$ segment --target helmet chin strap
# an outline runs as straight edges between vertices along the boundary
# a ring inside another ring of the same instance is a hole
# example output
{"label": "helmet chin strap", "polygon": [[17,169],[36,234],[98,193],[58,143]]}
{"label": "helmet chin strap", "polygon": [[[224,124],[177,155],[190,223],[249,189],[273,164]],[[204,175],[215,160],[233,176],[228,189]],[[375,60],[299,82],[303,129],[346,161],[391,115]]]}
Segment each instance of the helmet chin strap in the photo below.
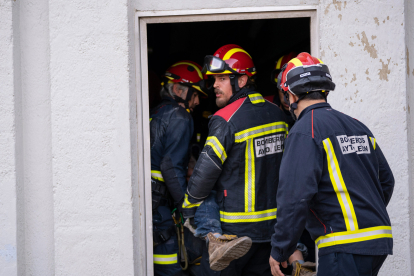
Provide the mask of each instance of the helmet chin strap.
{"label": "helmet chin strap", "polygon": [[285,96],[285,102],[287,102],[288,103],[290,107],[289,111],[295,122],[296,120],[297,122],[297,117],[295,113],[294,112],[298,107],[298,102],[303,99],[306,95],[306,94],[299,96],[298,100],[290,104],[289,100],[286,94],[290,92],[286,92],[284,96]]}
{"label": "helmet chin strap", "polygon": [[237,75],[233,74],[234,75],[229,75],[232,88],[232,91],[233,95],[234,95],[241,90],[240,89],[240,88],[238,84],[238,79]]}

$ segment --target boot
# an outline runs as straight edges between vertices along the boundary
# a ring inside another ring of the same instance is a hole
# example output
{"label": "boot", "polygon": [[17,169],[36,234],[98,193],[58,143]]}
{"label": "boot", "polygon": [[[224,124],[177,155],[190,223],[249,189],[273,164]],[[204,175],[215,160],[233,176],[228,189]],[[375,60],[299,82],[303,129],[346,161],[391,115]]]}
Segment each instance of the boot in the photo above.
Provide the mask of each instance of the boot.
{"label": "boot", "polygon": [[252,244],[252,240],[248,237],[243,237],[239,238],[235,235],[222,235],[218,237],[214,236],[212,232],[207,235],[208,241],[208,248],[209,256],[210,268],[215,271],[220,271],[224,269],[229,265],[231,261],[239,258],[245,255],[249,250]]}
{"label": "boot", "polygon": [[292,264],[293,267],[292,276],[314,276],[318,275],[314,272],[316,269],[316,264],[311,262],[306,262],[302,264],[301,265],[298,261],[294,261]]}

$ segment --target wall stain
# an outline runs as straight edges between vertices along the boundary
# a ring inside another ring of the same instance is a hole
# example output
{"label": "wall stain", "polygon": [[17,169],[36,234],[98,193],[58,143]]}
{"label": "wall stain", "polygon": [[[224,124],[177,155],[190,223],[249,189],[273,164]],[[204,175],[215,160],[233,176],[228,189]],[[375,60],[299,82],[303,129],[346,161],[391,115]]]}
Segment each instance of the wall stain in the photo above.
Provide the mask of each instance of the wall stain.
{"label": "wall stain", "polygon": [[327,5],[325,9],[324,13],[326,16],[329,12],[329,10],[331,3]]}
{"label": "wall stain", "polygon": [[379,76],[381,80],[386,80],[388,83],[388,74],[390,74],[390,69],[389,71],[388,66],[390,62],[391,58],[386,60],[389,62],[386,65],[382,60],[381,58],[380,61],[382,64],[382,69],[379,69]]}
{"label": "wall stain", "polygon": [[345,87],[349,84],[347,83],[343,84],[345,85]]}
{"label": "wall stain", "polygon": [[321,52],[321,58],[325,56],[325,51],[323,49]]}
{"label": "wall stain", "polygon": [[356,74],[353,74],[353,77],[350,82],[351,83],[355,81],[356,81]]}
{"label": "wall stain", "polygon": [[385,23],[385,19],[384,18],[383,23]]}
{"label": "wall stain", "polygon": [[389,20],[389,16],[387,16],[387,20]]}
{"label": "wall stain", "polygon": [[365,78],[369,81],[370,81],[372,80],[368,77]]}
{"label": "wall stain", "polygon": [[409,60],[409,50],[407,46],[406,49],[406,55],[407,69],[407,75],[411,74],[410,73]]}
{"label": "wall stain", "polygon": [[361,33],[362,37],[361,41],[364,46],[365,44],[364,50],[368,52],[373,59],[374,57],[374,59],[378,57],[377,52],[377,51],[374,46],[376,45],[374,44],[372,44],[370,45],[367,37],[365,33],[365,31],[364,31]]}
{"label": "wall stain", "polygon": [[338,17],[341,21],[342,19],[342,15],[340,14],[339,13]]}
{"label": "wall stain", "polygon": [[374,18],[376,24],[379,26],[379,21],[377,17]]}
{"label": "wall stain", "polygon": [[354,46],[353,42],[350,42],[349,44],[352,48]]}
{"label": "wall stain", "polygon": [[[343,3],[342,1],[334,0],[333,1],[333,3],[329,3],[326,7],[324,13],[325,15],[329,13],[329,11],[331,4],[334,4],[335,8],[335,10],[337,10],[341,11],[342,9],[342,3]],[[345,0],[344,4],[344,8],[345,8],[347,3]]]}
{"label": "wall stain", "polygon": [[358,33],[357,36],[358,40],[360,40],[360,35]]}
{"label": "wall stain", "polygon": [[371,36],[372,40],[373,40],[377,38],[378,37],[373,35]]}
{"label": "wall stain", "polygon": [[369,75],[369,68],[367,68],[367,71],[366,69],[365,74]]}

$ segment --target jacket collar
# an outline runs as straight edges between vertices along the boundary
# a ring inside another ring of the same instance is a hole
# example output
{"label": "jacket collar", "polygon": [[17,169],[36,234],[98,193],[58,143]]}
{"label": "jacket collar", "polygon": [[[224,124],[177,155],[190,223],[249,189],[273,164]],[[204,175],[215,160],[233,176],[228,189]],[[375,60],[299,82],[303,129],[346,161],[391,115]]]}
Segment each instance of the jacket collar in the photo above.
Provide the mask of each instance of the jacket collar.
{"label": "jacket collar", "polygon": [[314,109],[325,108],[331,108],[330,104],[329,104],[325,102],[326,103],[320,103],[314,104],[305,108],[300,114],[298,118],[299,121],[304,115],[305,114],[309,112]]}
{"label": "jacket collar", "polygon": [[240,91],[231,97],[226,106],[232,103],[241,98],[247,97],[250,94],[256,93],[253,88],[242,88]]}

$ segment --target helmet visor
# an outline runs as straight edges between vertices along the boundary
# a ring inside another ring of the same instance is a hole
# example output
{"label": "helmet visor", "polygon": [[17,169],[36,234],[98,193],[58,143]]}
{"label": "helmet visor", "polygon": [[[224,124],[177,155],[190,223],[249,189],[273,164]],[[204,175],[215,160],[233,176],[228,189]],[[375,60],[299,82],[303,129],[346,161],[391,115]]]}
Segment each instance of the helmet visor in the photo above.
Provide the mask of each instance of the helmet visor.
{"label": "helmet visor", "polygon": [[209,55],[205,57],[204,61],[204,65],[202,73],[204,74],[209,73],[221,73],[227,70],[228,70],[228,66],[226,62],[219,58],[214,56]]}

